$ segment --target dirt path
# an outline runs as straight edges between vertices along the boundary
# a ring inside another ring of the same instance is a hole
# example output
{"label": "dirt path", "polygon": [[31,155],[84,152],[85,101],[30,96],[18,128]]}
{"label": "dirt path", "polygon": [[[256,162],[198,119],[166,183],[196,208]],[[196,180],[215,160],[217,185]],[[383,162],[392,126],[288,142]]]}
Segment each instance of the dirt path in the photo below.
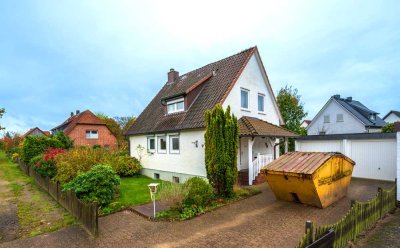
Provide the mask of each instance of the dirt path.
{"label": "dirt path", "polygon": [[33,178],[26,176],[17,165],[9,162],[4,153],[0,151],[0,243],[5,242],[19,238],[31,237],[40,234],[54,231],[74,223],[74,219],[45,192],[40,189],[35,183]]}
{"label": "dirt path", "polygon": [[17,210],[16,206],[11,200],[12,193],[9,187],[9,182],[2,179],[3,172],[0,171],[0,243],[9,241],[13,240],[18,236],[19,226],[18,219]]}
{"label": "dirt path", "polygon": [[350,199],[367,200],[377,193],[377,186],[388,187],[394,184],[364,180],[353,180],[348,196],[337,203],[325,209],[320,209],[299,204],[277,201],[266,183],[261,186],[262,193],[245,200],[226,206],[191,220],[178,222],[151,222],[129,211],[120,212],[99,219],[100,233],[99,238],[93,239],[84,231],[76,227],[67,228],[51,234],[5,243],[2,247],[46,247],[154,247],[158,248],[171,247],[293,247],[297,245],[304,232],[304,224],[306,220],[312,220],[317,226],[336,222],[350,208]]}

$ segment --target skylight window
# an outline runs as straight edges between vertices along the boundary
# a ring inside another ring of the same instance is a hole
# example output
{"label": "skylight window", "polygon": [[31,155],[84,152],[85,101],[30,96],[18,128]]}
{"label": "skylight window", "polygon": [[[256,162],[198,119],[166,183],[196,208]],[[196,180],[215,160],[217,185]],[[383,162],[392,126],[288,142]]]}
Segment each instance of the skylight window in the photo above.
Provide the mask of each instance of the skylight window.
{"label": "skylight window", "polygon": [[170,101],[167,102],[167,113],[169,114],[173,113],[180,112],[184,111],[184,100],[185,99],[181,98],[179,99],[178,99]]}

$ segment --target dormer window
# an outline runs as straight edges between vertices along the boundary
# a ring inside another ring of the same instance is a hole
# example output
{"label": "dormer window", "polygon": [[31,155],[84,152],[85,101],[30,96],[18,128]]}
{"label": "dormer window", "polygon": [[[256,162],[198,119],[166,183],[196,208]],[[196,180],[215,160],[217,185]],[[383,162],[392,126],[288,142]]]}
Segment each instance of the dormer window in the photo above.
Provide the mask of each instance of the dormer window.
{"label": "dormer window", "polygon": [[370,120],[376,120],[376,114],[370,114]]}
{"label": "dormer window", "polygon": [[180,98],[175,100],[169,101],[167,101],[167,112],[168,114],[180,112],[184,111],[184,98]]}

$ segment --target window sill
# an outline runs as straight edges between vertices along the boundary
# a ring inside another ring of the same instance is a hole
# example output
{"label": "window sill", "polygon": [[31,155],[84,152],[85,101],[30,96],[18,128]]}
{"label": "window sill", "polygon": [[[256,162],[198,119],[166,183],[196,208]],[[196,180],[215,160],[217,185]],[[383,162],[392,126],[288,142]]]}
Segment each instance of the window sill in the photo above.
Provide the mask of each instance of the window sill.
{"label": "window sill", "polygon": [[252,112],[250,110],[245,108],[241,108],[241,111],[248,112]]}
{"label": "window sill", "polygon": [[258,112],[258,114],[263,115],[268,115],[264,112]]}
{"label": "window sill", "polygon": [[167,154],[167,151],[159,151],[156,153],[161,154]]}

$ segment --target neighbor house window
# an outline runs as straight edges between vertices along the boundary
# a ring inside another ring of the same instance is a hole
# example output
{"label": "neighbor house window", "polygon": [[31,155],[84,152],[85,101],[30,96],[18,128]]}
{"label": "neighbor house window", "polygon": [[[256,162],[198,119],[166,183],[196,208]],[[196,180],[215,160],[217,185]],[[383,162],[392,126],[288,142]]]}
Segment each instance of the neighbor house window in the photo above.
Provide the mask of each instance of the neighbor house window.
{"label": "neighbor house window", "polygon": [[96,130],[86,130],[86,139],[98,139],[98,131]]}
{"label": "neighbor house window", "polygon": [[170,146],[169,144],[170,149],[170,153],[179,153],[180,149],[180,143],[179,136],[175,135],[174,136],[170,136]]}
{"label": "neighbor house window", "polygon": [[175,100],[169,101],[167,103],[167,110],[168,114],[179,112],[185,111],[184,110],[184,98],[180,98]]}
{"label": "neighbor house window", "polygon": [[167,149],[166,151],[167,143],[166,138],[165,136],[161,136],[157,138],[158,142],[158,144],[157,149],[158,153],[166,153]]}
{"label": "neighbor house window", "polygon": [[264,101],[265,95],[261,94],[258,94],[258,111],[260,112],[264,112]]}
{"label": "neighbor house window", "polygon": [[343,116],[343,114],[337,114],[337,122],[343,122],[344,121]]}
{"label": "neighbor house window", "polygon": [[330,116],[328,115],[324,115],[324,123],[330,123]]}
{"label": "neighbor house window", "polygon": [[154,152],[155,150],[155,138],[153,137],[148,137],[147,140],[147,148],[149,152]]}
{"label": "neighbor house window", "polygon": [[250,108],[249,107],[249,90],[245,89],[242,88],[241,91],[241,108],[246,109]]}
{"label": "neighbor house window", "polygon": [[326,135],[326,132],[325,131],[321,131],[320,130],[319,135]]}
{"label": "neighbor house window", "polygon": [[172,180],[174,183],[179,183],[180,182],[179,177],[174,176],[173,175]]}

